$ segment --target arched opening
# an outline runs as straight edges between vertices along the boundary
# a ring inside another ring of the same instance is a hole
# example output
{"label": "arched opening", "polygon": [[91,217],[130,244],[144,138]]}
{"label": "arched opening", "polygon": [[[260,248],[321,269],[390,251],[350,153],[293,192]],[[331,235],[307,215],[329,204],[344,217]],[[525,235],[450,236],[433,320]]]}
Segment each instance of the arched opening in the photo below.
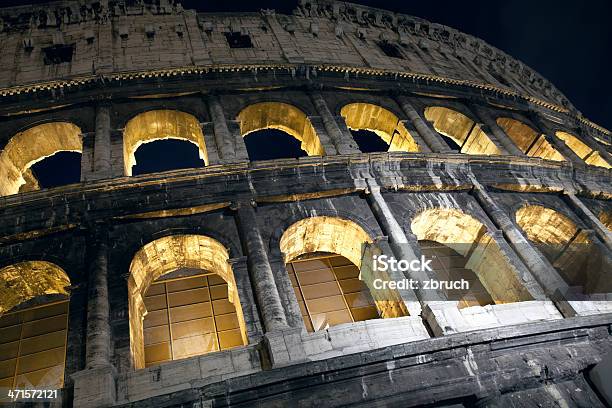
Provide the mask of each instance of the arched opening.
{"label": "arched opening", "polygon": [[286,268],[293,285],[307,330],[311,332],[325,329],[340,324],[384,317],[395,317],[404,315],[397,306],[381,291],[372,291],[371,282],[362,279],[362,249],[372,241],[368,234],[358,225],[351,221],[335,217],[319,216],[300,220],[287,228],[280,240],[280,247],[286,263]]}
{"label": "arched opening", "polygon": [[443,136],[451,149],[467,154],[476,155],[499,155],[501,153],[497,147],[480,127],[480,125],[461,113],[448,108],[433,106],[435,107],[427,107],[424,112],[425,118],[432,123],[435,130]]}
{"label": "arched opening", "polygon": [[[155,168],[162,165],[164,169],[178,169],[188,167],[195,163],[192,159],[188,161],[180,160],[179,152],[165,152],[161,158],[169,164],[163,165],[156,163],[137,163],[136,152],[142,145],[170,139],[188,142],[197,147],[199,160],[197,165],[208,165],[208,158],[203,134],[198,119],[192,115],[183,112],[171,110],[155,110],[142,113],[131,119],[127,124],[124,130],[123,141],[125,174],[129,176],[133,175],[134,166],[139,165],[139,172],[142,167]],[[160,156],[155,155],[148,159],[158,163]],[[163,150],[167,144],[159,144],[155,149]],[[165,159],[169,153],[176,158],[169,160]]]}
{"label": "arched opening", "polygon": [[599,152],[590,148],[590,147],[573,135],[562,131],[556,131],[555,136],[564,141],[569,148],[587,164],[600,167],[611,168],[610,164],[606,160],[602,158]]}
{"label": "arched opening", "polygon": [[483,224],[474,218],[456,209],[435,208],[423,211],[412,220],[411,227],[419,242],[423,254],[435,257],[432,266],[438,280],[457,280],[464,279],[469,282],[469,289],[464,291],[457,290],[447,291],[448,300],[459,300],[459,307],[515,302],[533,299],[517,278],[512,267],[508,263],[506,258]]}
{"label": "arched opening", "polygon": [[612,292],[612,270],[609,265],[609,261],[598,246],[593,244],[586,231],[581,230],[575,223],[566,216],[552,209],[538,205],[527,205],[516,211],[516,222],[525,233],[528,238],[550,262],[570,286],[581,287],[584,293],[607,293]]}
{"label": "arched opening", "polygon": [[30,389],[35,388],[58,389],[63,387],[66,350],[66,341],[68,321],[68,300],[66,288],[70,285],[69,279],[64,271],[56,265],[45,261],[26,261],[0,268],[0,388],[9,389],[21,388]]}
{"label": "arched opening", "polygon": [[[10,195],[20,192],[37,190],[41,188],[71,183],[80,179],[80,158],[82,151],[81,131],[76,125],[66,122],[55,122],[35,126],[17,134],[12,137],[0,154],[0,195]],[[45,185],[48,180],[40,183],[33,170],[41,167],[46,170],[40,173],[51,178],[52,182]],[[61,152],[75,152],[75,157],[68,160],[58,160],[62,156],[54,157]],[[78,161],[78,166],[73,165]]]}
{"label": "arched opening", "polygon": [[128,284],[130,320],[130,343],[134,367],[138,369],[143,367],[226,349],[247,344],[246,328],[227,249],[217,241],[209,237],[198,235],[175,235],[161,238],[147,244],[138,251],[131,262]]}
{"label": "arched opening", "polygon": [[[236,118],[240,123],[241,134],[245,139],[248,155],[251,160],[262,160],[272,158],[294,158],[306,155],[311,156],[324,156],[325,152],[311,122],[303,112],[294,106],[278,102],[263,102],[250,105],[242,110]],[[289,138],[296,140],[299,144],[300,150],[296,149],[295,142]],[[276,130],[272,132],[264,132],[264,130]]]}
{"label": "arched opening", "polygon": [[537,132],[529,126],[517,120],[504,117],[497,119],[497,123],[520,150],[526,155],[532,157],[539,157],[543,159],[558,161],[565,161],[564,157],[546,140],[545,136]]}
{"label": "arched opening", "polygon": [[169,139],[167,140],[159,140],[141,145],[135,152],[135,159],[136,163],[132,168],[132,175],[137,175],[154,173],[179,169],[203,167],[205,163],[199,156],[199,148],[192,143],[186,141]]}
{"label": "arched opening", "polygon": [[404,125],[395,114],[379,106],[367,103],[352,103],[344,106],[341,110],[341,114],[344,118],[347,126],[351,131],[361,151],[365,153],[373,152],[392,151],[419,152],[420,149]]}

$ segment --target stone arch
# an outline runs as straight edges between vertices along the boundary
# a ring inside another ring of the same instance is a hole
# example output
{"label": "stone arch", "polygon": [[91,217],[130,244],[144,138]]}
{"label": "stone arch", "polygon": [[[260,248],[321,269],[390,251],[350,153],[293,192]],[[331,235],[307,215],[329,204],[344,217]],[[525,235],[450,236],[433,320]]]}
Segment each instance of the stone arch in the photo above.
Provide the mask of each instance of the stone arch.
{"label": "stone arch", "polygon": [[420,148],[398,117],[392,112],[378,105],[367,103],[349,103],[341,108],[340,113],[344,118],[349,129],[354,130],[369,130],[379,136],[389,147],[388,151],[420,152]]}
{"label": "stone arch", "polygon": [[59,152],[75,152],[82,153],[82,146],[81,129],[72,123],[66,122],[52,122],[34,126],[16,134],[8,142],[0,154],[0,195],[8,195],[18,193],[21,187],[26,185],[32,190],[38,189],[38,184],[30,169],[32,165]]}
{"label": "stone arch", "polygon": [[587,232],[583,230],[567,216],[553,209],[539,205],[527,204],[516,211],[515,216],[517,224],[524,232],[527,237],[542,253],[559,272],[569,285],[582,287],[585,293],[611,292],[612,288],[612,275],[608,264],[609,260],[598,246],[592,240]]}
{"label": "stone arch", "polygon": [[498,155],[502,153],[481,128],[480,125],[462,113],[449,108],[438,106],[428,106],[424,112],[425,118],[432,123],[437,132],[453,140],[457,145],[461,153],[469,154],[492,155]]}
{"label": "stone arch", "polygon": [[564,157],[546,140],[545,136],[541,134],[528,125],[518,120],[507,117],[499,117],[496,121],[499,126],[503,129],[506,134],[523,153],[531,157],[538,157],[549,160],[560,161],[565,161]]}
{"label": "stone arch", "polygon": [[132,167],[136,164],[135,153],[138,148],[143,144],[153,142],[158,140],[173,139],[186,141],[195,145],[198,149],[200,159],[204,161],[205,165],[208,165],[208,157],[202,130],[196,117],[192,115],[181,111],[171,110],[151,110],[137,115],[128,121],[124,130],[123,137],[124,167],[126,175],[132,176]]}
{"label": "stone arch", "polygon": [[612,211],[608,211],[602,210],[599,214],[598,218],[606,228],[610,231],[612,231]]}
{"label": "stone arch", "polygon": [[2,352],[3,368],[0,373],[0,387],[13,388],[62,388],[64,381],[64,377],[68,323],[68,288],[71,282],[64,270],[55,264],[47,261],[36,260],[19,262],[0,268],[0,328],[0,348]]}
{"label": "stone arch", "polygon": [[237,117],[240,124],[241,135],[244,137],[253,132],[266,129],[275,129],[280,130],[290,135],[301,142],[301,148],[310,156],[321,156],[325,155],[324,149],[312,124],[304,112],[292,105],[281,102],[258,102],[250,105],[241,110]]}
{"label": "stone arch", "polygon": [[466,259],[465,268],[473,271],[490,296],[494,303],[504,303],[531,300],[532,298],[519,280],[513,268],[493,237],[482,222],[458,209],[450,208],[431,208],[421,212],[412,219],[411,229],[419,241],[432,241],[447,246]]}
{"label": "stone arch", "polygon": [[146,308],[143,299],[150,285],[157,279],[168,273],[182,269],[199,270],[217,275],[227,283],[229,300],[234,306],[237,314],[242,336],[243,344],[247,344],[246,329],[234,276],[229,260],[229,251],[218,241],[205,235],[168,235],[150,242],[143,246],[133,257],[129,270],[128,286],[130,323],[130,345],[133,364],[136,369],[144,367],[143,319],[146,314]]}
{"label": "stone arch", "polygon": [[604,158],[602,158],[599,152],[591,148],[583,142],[577,137],[569,133],[562,131],[558,131],[554,133],[556,137],[564,141],[569,148],[587,164],[600,167],[606,168],[608,169],[612,167]]}
{"label": "stone arch", "polygon": [[24,261],[8,265],[0,269],[0,316],[16,306],[36,297],[46,295],[68,295],[67,288],[70,284],[70,279],[64,270],[55,264],[47,261],[35,260],[37,261]]}

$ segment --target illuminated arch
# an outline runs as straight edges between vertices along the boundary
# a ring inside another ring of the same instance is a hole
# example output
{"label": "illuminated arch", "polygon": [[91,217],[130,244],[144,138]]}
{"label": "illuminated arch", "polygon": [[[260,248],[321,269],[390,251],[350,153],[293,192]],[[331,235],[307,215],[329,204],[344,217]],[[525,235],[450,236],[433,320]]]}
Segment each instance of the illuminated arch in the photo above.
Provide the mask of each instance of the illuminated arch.
{"label": "illuminated arch", "polygon": [[263,102],[250,105],[245,108],[238,114],[237,119],[240,123],[240,130],[243,137],[252,132],[265,129],[276,129],[287,133],[296,139],[301,142],[301,148],[310,156],[321,156],[325,155],[324,149],[311,122],[303,112],[294,106],[289,104],[278,102]]}
{"label": "illuminated arch", "polygon": [[478,154],[485,155],[499,155],[501,153],[497,147],[480,127],[479,125],[463,114],[449,108],[433,106],[435,107],[427,107],[424,112],[426,119],[431,122],[437,132],[450,138],[459,146],[462,153],[474,155]]}
{"label": "illuminated arch", "polygon": [[147,312],[143,300],[148,289],[155,280],[168,273],[183,269],[198,270],[208,273],[216,274],[227,283],[228,296],[229,300],[235,307],[241,331],[243,344],[247,343],[245,324],[233,272],[229,263],[229,254],[226,248],[215,239],[200,235],[174,235],[161,238],[151,242],[142,247],[135,255],[131,262],[128,283],[130,319],[130,345],[135,368],[143,368],[145,363],[143,333],[143,318]]}
{"label": "illuminated arch", "polygon": [[0,328],[0,358],[2,365],[0,372],[0,388],[37,388],[58,389],[63,387],[66,351],[66,344],[68,325],[68,313],[67,288],[70,284],[69,278],[59,266],[45,261],[24,261],[0,268]]}
{"label": "illuminated arch", "polygon": [[573,135],[569,133],[561,131],[557,131],[554,135],[565,142],[567,146],[587,164],[600,167],[611,168],[610,164],[606,160],[602,158],[599,152],[590,148],[590,147]]}
{"label": "illuminated arch", "polygon": [[52,263],[44,261],[25,261],[7,266],[0,269],[0,316],[5,312],[20,304],[38,296],[56,294],[67,295],[66,287],[70,286],[70,281],[63,269]]}
{"label": "illuminated arch", "polygon": [[395,114],[388,110],[376,105],[367,103],[351,103],[343,107],[340,113],[344,118],[349,129],[356,130],[368,130],[375,133],[389,145],[389,151],[395,151],[416,152],[421,151],[419,147],[403,124]]}
{"label": "illuminated arch", "polygon": [[608,230],[612,231],[612,211],[601,211],[598,218],[602,223]]}
{"label": "illuminated arch", "polygon": [[537,132],[529,126],[517,120],[505,117],[497,119],[497,123],[520,150],[529,157],[538,157],[549,160],[560,161],[565,161],[564,157],[549,143],[543,135]]}
{"label": "illuminated arch", "polygon": [[198,120],[194,116],[184,112],[173,110],[154,110],[139,114],[130,120],[125,127],[123,137],[124,161],[125,175],[132,176],[132,167],[136,164],[135,153],[139,146],[143,144],[166,139],[175,139],[190,142],[198,147],[199,156],[208,166],[208,158],[203,133]]}
{"label": "illuminated arch", "polygon": [[503,303],[529,300],[533,299],[517,278],[513,269],[495,241],[487,231],[486,226],[471,216],[456,209],[435,208],[423,211],[412,220],[411,228],[419,241],[433,241],[449,247],[462,256],[467,259],[465,268],[473,271],[495,303]]}
{"label": "illuminated arch", "polygon": [[0,154],[0,195],[8,195],[18,193],[21,187],[28,184],[30,190],[38,188],[34,178],[30,171],[32,165],[59,152],[75,152],[82,153],[81,129],[72,123],[64,122],[54,122],[35,126],[17,134],[12,137]]}
{"label": "illuminated arch", "polygon": [[334,253],[345,257],[358,267],[361,268],[362,244],[373,242],[368,234],[357,224],[349,220],[326,216],[318,216],[300,220],[289,227],[282,236],[280,242],[280,247],[285,257],[285,262],[291,261],[304,254],[322,252]]}
{"label": "illuminated arch", "polygon": [[609,263],[609,258],[603,254],[600,248],[591,241],[587,232],[580,229],[571,219],[555,210],[538,205],[527,205],[516,211],[516,221],[527,237],[543,254],[559,272],[570,286],[582,286],[584,293],[607,293],[612,291],[612,274]]}

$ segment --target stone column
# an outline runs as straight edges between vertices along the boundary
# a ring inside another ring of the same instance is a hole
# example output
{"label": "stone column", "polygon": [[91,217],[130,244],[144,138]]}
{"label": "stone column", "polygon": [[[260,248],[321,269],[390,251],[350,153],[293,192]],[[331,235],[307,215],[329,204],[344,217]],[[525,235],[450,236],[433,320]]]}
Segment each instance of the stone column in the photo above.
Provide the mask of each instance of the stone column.
{"label": "stone column", "polygon": [[428,146],[432,151],[437,153],[450,152],[452,151],[442,139],[442,137],[429,127],[425,120],[415,109],[406,96],[402,95],[397,95],[396,100],[403,110],[418,132],[420,136],[424,139]]}
{"label": "stone column", "polygon": [[478,104],[469,104],[472,110],[480,121],[486,126],[489,132],[485,131],[489,137],[493,138],[494,137],[504,149],[505,153],[517,156],[525,156],[509,137],[491,116],[488,110],[484,107]]}
{"label": "stone column", "polygon": [[319,91],[314,90],[309,93],[315,107],[322,121],[328,135],[336,149],[338,154],[347,154],[359,152],[352,138],[349,140],[345,140],[346,138],[340,129],[336,120],[330,111],[323,97]]}
{"label": "stone column", "polygon": [[495,201],[486,190],[474,177],[470,177],[474,186],[473,195],[484,210],[492,220],[508,238],[511,246],[518,254],[528,268],[533,274],[548,296],[553,297],[557,293],[566,294],[569,288],[567,284],[561,277],[556,270],[544,256],[536,249],[531,244],[524,236],[520,230],[514,223],[511,218]]}
{"label": "stone column", "polygon": [[574,192],[568,192],[566,191],[564,195],[564,199],[578,216],[591,228],[602,241],[604,243],[608,250],[612,250],[612,235],[609,231],[593,213],[584,204],[575,194]]}
{"label": "stone column", "polygon": [[210,115],[214,130],[214,135],[220,157],[223,160],[233,160],[235,157],[233,137],[228,127],[224,111],[217,95],[209,94],[206,99]]}
{"label": "stone column", "polygon": [[211,122],[201,122],[200,125],[204,138],[204,142],[205,144],[208,161],[207,165],[211,166],[220,164],[219,151],[218,153],[217,144],[214,135],[215,135],[213,123]]}
{"label": "stone column", "polygon": [[262,238],[256,221],[257,217],[254,209],[250,202],[241,202],[236,204],[232,207],[235,211],[237,227],[247,255],[247,263],[251,281],[253,285],[255,294],[266,331],[282,330],[288,328],[287,322],[284,310],[274,278],[268,257],[265,245]]}
{"label": "stone column", "polygon": [[294,289],[285,265],[283,256],[280,252],[276,254],[271,254],[269,258],[271,267],[274,274],[280,297],[284,306],[288,324],[291,327],[299,328],[305,331],[306,330],[304,322]]}
{"label": "stone column", "polygon": [[570,162],[575,164],[586,165],[584,161],[572,150],[570,149],[564,141],[556,137],[554,130],[543,120],[537,112],[533,111],[530,114],[530,118],[542,133],[547,141],[555,148]]}
{"label": "stone column", "polygon": [[412,122],[408,120],[400,120],[399,122],[404,126],[418,146],[419,148],[419,152],[424,153],[431,153],[432,151],[429,146],[421,136],[420,132],[418,132],[416,128]]}
{"label": "stone column", "polygon": [[[410,260],[420,258],[421,252],[417,240],[409,240],[380,192],[380,187],[372,180],[367,180],[368,188],[367,201],[374,215],[385,235],[388,236],[389,244],[394,255],[398,260],[403,259]],[[422,304],[426,301],[430,301],[445,300],[443,296],[433,291],[429,291],[425,294],[420,288],[416,292]],[[422,282],[434,278],[423,271],[413,271],[408,277]],[[409,310],[411,315],[416,315],[420,314],[420,310],[416,310],[417,305],[412,305],[413,310]]]}
{"label": "stone column", "polygon": [[81,407],[105,407],[113,405],[116,399],[116,390],[115,385],[116,371],[111,362],[111,333],[109,319],[109,297],[107,276],[108,272],[108,239],[106,231],[101,231],[92,240],[88,253],[91,257],[88,279],[88,294],[86,340],[85,369],[71,375],[74,382],[74,405]]}
{"label": "stone column", "polygon": [[101,179],[108,178],[112,175],[111,150],[111,133],[110,110],[110,104],[106,103],[99,103],[96,107],[95,130],[95,135],[93,157],[93,172],[92,179]]}
{"label": "stone column", "polygon": [[257,224],[255,211],[252,204],[247,202],[240,202],[232,206],[235,211],[237,227],[247,256],[248,269],[265,329],[264,342],[272,367],[278,367],[304,361],[306,360],[306,354],[301,337],[303,329],[289,326],[279,292],[269,260],[267,252]]}
{"label": "stone column", "polygon": [[240,305],[244,319],[248,339],[250,344],[256,343],[260,341],[263,335],[263,331],[252,290],[252,284],[248,272],[247,257],[244,256],[236,258],[229,259],[236,284]]}

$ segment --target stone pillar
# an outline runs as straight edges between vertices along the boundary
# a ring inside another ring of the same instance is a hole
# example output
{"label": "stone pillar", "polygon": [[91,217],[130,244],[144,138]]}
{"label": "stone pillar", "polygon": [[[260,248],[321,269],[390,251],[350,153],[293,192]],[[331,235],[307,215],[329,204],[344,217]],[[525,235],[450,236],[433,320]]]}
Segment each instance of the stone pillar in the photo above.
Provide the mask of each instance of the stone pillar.
{"label": "stone pillar", "polygon": [[424,140],[432,151],[437,153],[450,152],[452,151],[442,139],[442,137],[432,130],[425,120],[415,109],[406,96],[402,95],[397,95],[396,100],[402,109],[414,126],[419,134]]}
{"label": "stone pillar", "polygon": [[248,161],[249,159],[248,152],[245,145],[244,138],[241,133],[240,128],[240,121],[234,120],[228,120],[227,123],[228,128],[233,138],[234,142],[234,153],[236,161]]}
{"label": "stone pillar", "polygon": [[477,201],[492,220],[508,238],[511,246],[517,253],[545,291],[548,296],[553,297],[558,293],[567,294],[569,287],[550,263],[524,236],[520,230],[514,223],[511,218],[495,201],[486,190],[474,177],[470,177],[474,187],[473,194]]}
{"label": "stone pillar", "polygon": [[209,94],[206,99],[210,115],[214,130],[214,135],[220,158],[225,161],[234,159],[235,157],[233,137],[228,127],[224,111],[217,95]]}
{"label": "stone pillar", "polygon": [[93,172],[92,179],[102,179],[111,177],[112,172],[111,153],[111,133],[110,110],[110,105],[107,103],[100,103],[96,106],[95,129],[95,135],[93,155]]}
{"label": "stone pillar", "polygon": [[[398,260],[403,259],[410,260],[419,258],[421,254],[418,244],[415,240],[409,240],[399,223],[397,221],[380,192],[380,187],[371,180],[367,180],[368,188],[367,201],[374,215],[385,235],[388,236],[389,244],[394,255]],[[421,288],[416,290],[417,295],[422,305],[428,301],[436,301],[445,299],[442,295],[430,290],[425,294]],[[422,282],[433,278],[423,271],[412,271],[408,277]],[[418,315],[421,311],[419,305],[411,304],[409,310],[410,315]]]}
{"label": "stone pillar", "polygon": [[310,94],[311,99],[322,121],[328,135],[336,149],[338,154],[347,154],[359,152],[352,138],[348,140],[342,132],[335,118],[330,111],[323,97],[319,91],[312,90]]}
{"label": "stone pillar", "polygon": [[[94,176],[93,171],[93,167],[94,155],[93,151],[94,149],[95,133],[93,132],[81,133],[82,144],[81,169],[80,181],[82,182],[92,180]],[[25,172],[24,175],[28,185],[30,182],[27,177],[27,175],[32,173]]]}
{"label": "stone pillar", "polygon": [[75,373],[71,377],[74,382],[74,406],[85,407],[107,407],[113,405],[116,399],[116,388],[115,384],[116,372],[111,362],[111,334],[109,320],[109,301],[107,276],[108,272],[108,239],[105,231],[92,239],[90,252],[91,262],[88,278],[88,296],[87,315],[85,369]]}
{"label": "stone pillar", "polygon": [[568,147],[564,141],[556,137],[554,130],[543,120],[537,112],[533,111],[530,114],[530,118],[539,129],[542,133],[547,141],[555,148],[570,162],[576,164],[585,165],[585,162],[572,150]]}
{"label": "stone pillar", "polygon": [[208,159],[207,165],[211,166],[220,164],[220,159],[216,141],[214,135],[214,127],[212,122],[201,122],[200,125],[204,138],[204,142]]}
{"label": "stone pillar", "polygon": [[419,148],[419,152],[424,153],[431,153],[432,151],[429,146],[421,136],[420,132],[418,132],[416,128],[412,122],[408,120],[400,120],[399,122],[404,126],[418,146]]}
{"label": "stone pillar", "polygon": [[246,328],[247,336],[250,344],[256,343],[260,341],[263,335],[263,329],[260,321],[256,303],[252,291],[252,284],[248,273],[247,256],[237,257],[229,260],[236,285],[240,304]]}
{"label": "stone pillar", "polygon": [[593,213],[582,202],[575,194],[574,192],[568,192],[566,191],[564,195],[564,201],[566,201],[575,213],[591,228],[602,241],[604,243],[608,250],[612,250],[612,235],[609,231]]}
{"label": "stone pillar", "polygon": [[264,342],[272,368],[301,362],[306,360],[306,353],[301,338],[303,329],[288,326],[286,315],[265,246],[259,230],[253,205],[247,202],[242,202],[234,205],[237,227],[246,252],[248,269],[265,329]]}
{"label": "stone pillar", "polygon": [[489,132],[483,129],[488,136],[495,139],[502,146],[505,151],[505,153],[517,156],[525,156],[498,124],[494,118],[492,118],[488,110],[483,106],[476,104],[469,104],[472,110],[480,121],[484,124]]}
{"label": "stone pillar", "polygon": [[276,284],[279,290],[279,294],[281,298],[283,306],[284,306],[288,324],[291,327],[306,330],[304,322],[293,286],[288,274],[282,254],[280,252],[276,254],[271,254],[269,258],[271,267],[275,277]]}
{"label": "stone pillar", "polygon": [[257,217],[253,206],[247,202],[242,202],[234,205],[237,227],[247,255],[247,260],[248,268],[251,280],[262,317],[264,326],[267,332],[288,328],[287,322],[284,310],[274,278],[264,243],[262,238],[256,221]]}

